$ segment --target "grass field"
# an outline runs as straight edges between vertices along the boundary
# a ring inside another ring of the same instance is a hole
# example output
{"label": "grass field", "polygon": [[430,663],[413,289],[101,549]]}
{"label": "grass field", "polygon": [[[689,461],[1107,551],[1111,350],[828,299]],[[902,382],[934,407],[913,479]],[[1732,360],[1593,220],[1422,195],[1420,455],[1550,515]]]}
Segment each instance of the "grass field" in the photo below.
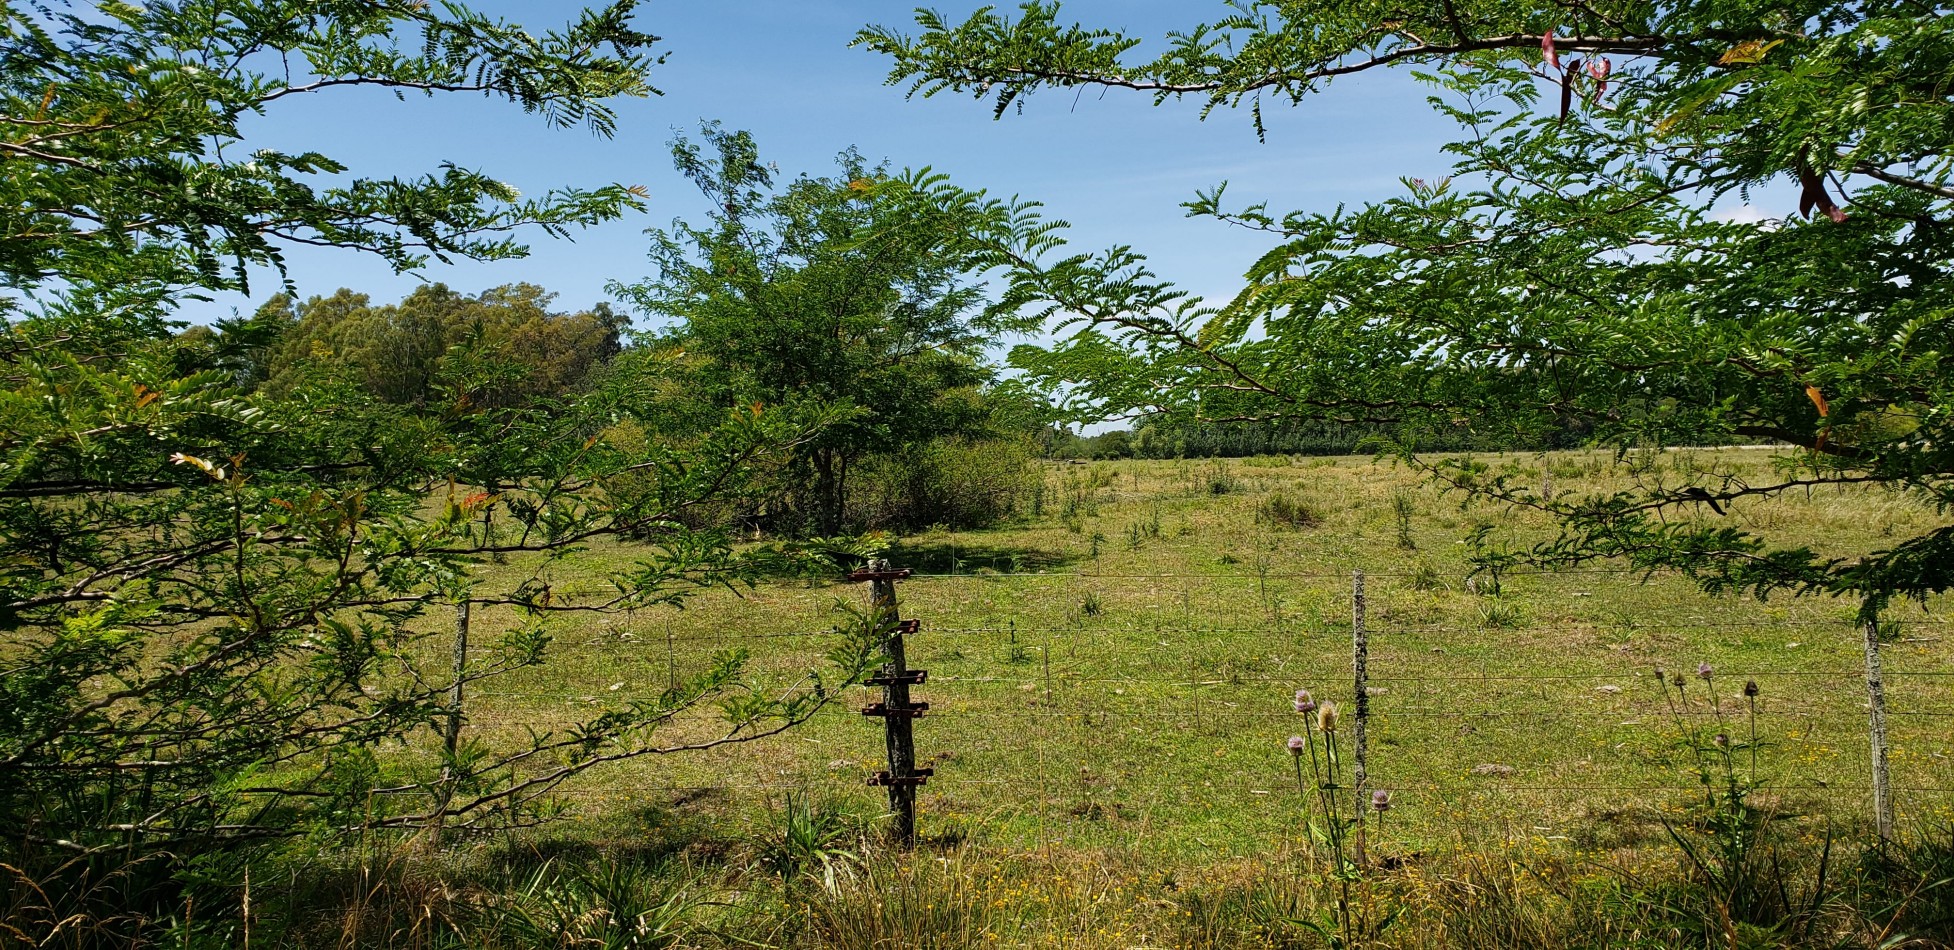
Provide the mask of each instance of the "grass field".
{"label": "grass field", "polygon": [[[1521,543],[1548,527],[1436,493],[1408,471],[1367,459],[1258,459],[1052,466],[1038,516],[1010,529],[904,537],[888,553],[921,576],[900,584],[903,614],[923,621],[910,663],[929,670],[929,715],[917,724],[919,755],[938,772],[921,797],[925,833],[971,836],[1008,845],[1119,846],[1177,863],[1256,854],[1293,835],[1294,775],[1282,740],[1299,728],[1288,698],[1300,686],[1345,703],[1350,697],[1351,571],[1367,573],[1373,783],[1398,795],[1390,839],[1410,851],[1436,846],[1461,825],[1508,827],[1588,849],[1630,846],[1658,831],[1647,816],[1695,781],[1672,753],[1675,730],[1650,671],[1714,666],[1727,713],[1736,713],[1744,680],[1758,682],[1759,771],[1797,811],[1855,821],[1868,812],[1862,661],[1850,604],[1821,599],[1708,598],[1683,579],[1600,570],[1506,577],[1497,597],[1466,590],[1463,536],[1489,521]],[[639,614],[610,627],[563,626],[549,666],[497,684],[469,705],[476,736],[563,723],[623,693],[660,688],[722,646],[745,645],[784,685],[819,657],[835,603],[864,596],[856,587],[793,582],[698,597],[686,609]],[[860,696],[789,736],[709,755],[626,763],[566,790],[593,817],[658,804],[739,811],[790,787],[873,800],[862,779],[880,765],[880,723],[857,715]],[[1888,643],[1893,757],[1904,815],[1945,813],[1951,674],[1937,611],[1905,608]],[[1729,517],[1803,537],[1827,552],[1860,552],[1937,523],[1935,514],[1903,497],[1851,489],[1744,504]],[[1671,476],[1703,458],[1673,453],[1624,463],[1604,455],[1515,456],[1494,461],[1561,491],[1605,490],[1622,479]],[[1315,514],[1316,524],[1283,524],[1267,512],[1276,497]],[[1760,451],[1722,458],[1757,474],[1783,461]],[[574,597],[578,562],[558,568],[557,589]]]}
{"label": "grass field", "polygon": [[[1705,798],[1653,669],[1688,672],[1687,722],[1721,713],[1740,738],[1751,726],[1742,684],[1756,681],[1758,804],[1792,840],[1863,835],[1871,817],[1862,656],[1851,604],[1822,599],[1707,597],[1681,577],[1623,574],[1612,565],[1467,583],[1464,537],[1484,524],[1515,546],[1547,536],[1549,525],[1437,492],[1410,470],[1366,458],[1051,464],[1036,511],[1017,525],[981,532],[936,531],[895,541],[888,557],[918,575],[898,585],[903,616],[921,619],[909,663],[930,672],[916,696],[932,705],[916,727],[919,760],[937,772],[918,799],[921,834],[960,871],[925,868],[982,906],[1019,908],[1017,924],[979,928],[1028,944],[1125,946],[1166,926],[1148,903],[1182,887],[1247,879],[1308,849],[1287,737],[1302,730],[1289,698],[1300,687],[1350,707],[1352,572],[1365,572],[1370,649],[1371,783],[1394,794],[1387,822],[1372,831],[1373,851],[1407,867],[1493,854],[1520,855],[1565,869],[1655,867],[1676,861],[1668,828]],[[777,832],[790,794],[872,823],[881,798],[863,779],[882,765],[881,722],[857,714],[871,692],[858,688],[801,729],[754,744],[619,764],[584,776],[561,791],[572,818],[546,833],[561,840],[673,851],[706,864]],[[792,580],[596,625],[561,624],[549,665],[496,682],[469,699],[469,735],[490,742],[565,725],[620,697],[661,689],[728,645],[746,647],[774,688],[789,688],[820,659],[839,601],[862,602],[863,588]],[[1901,818],[1911,828],[1935,828],[1949,816],[1954,676],[1936,603],[1895,609],[1886,645],[1893,767]],[[1903,496],[1851,488],[1741,502],[1727,517],[1846,556],[1943,523],[1939,515]],[[1576,453],[1490,457],[1488,463],[1557,492],[1597,493],[1633,480],[1677,479],[1710,460],[1708,453],[1673,452],[1634,457]],[[588,593],[613,550],[594,548],[552,569],[559,597]],[[1797,458],[1731,449],[1714,460],[1758,479]],[[907,884],[882,880],[876,893],[897,894]],[[477,618],[485,641],[500,618]]]}

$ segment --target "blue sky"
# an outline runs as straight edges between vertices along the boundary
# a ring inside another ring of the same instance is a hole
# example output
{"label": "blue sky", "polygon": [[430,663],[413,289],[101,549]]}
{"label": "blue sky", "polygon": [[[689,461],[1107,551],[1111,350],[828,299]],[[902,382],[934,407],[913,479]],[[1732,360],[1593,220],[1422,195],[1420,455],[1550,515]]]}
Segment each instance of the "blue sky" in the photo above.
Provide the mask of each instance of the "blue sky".
{"label": "blue sky", "polygon": [[[339,90],[286,101],[247,128],[253,146],[319,150],[368,175],[425,172],[447,160],[490,173],[532,195],[559,185],[642,184],[651,194],[651,211],[576,234],[574,242],[532,236],[533,256],[513,263],[436,265],[416,274],[395,275],[377,260],[346,251],[294,248],[290,274],[305,296],[346,286],[389,301],[430,280],[470,292],[519,280],[559,292],[559,308],[582,308],[603,299],[606,281],[647,276],[643,229],[702,214],[702,203],[670,166],[667,142],[707,118],[754,132],[766,157],[787,173],[828,173],[836,154],[849,146],[899,167],[932,166],[964,186],[1043,201],[1051,215],[1072,221],[1074,242],[1095,248],[1124,242],[1147,254],[1161,274],[1197,294],[1226,296],[1269,239],[1185,216],[1179,204],[1224,179],[1234,200],[1267,200],[1273,209],[1324,209],[1392,194],[1402,176],[1441,177],[1450,163],[1439,150],[1450,128],[1425,105],[1426,90],[1401,71],[1342,81],[1300,108],[1271,107],[1267,143],[1257,142],[1246,111],[1218,112],[1203,123],[1194,102],[1157,107],[1140,95],[1043,93],[996,122],[988,104],[963,97],[906,100],[904,89],[885,86],[887,62],[848,43],[863,24],[911,25],[913,0],[759,0],[679,4],[651,0],[637,25],[663,37],[671,60],[652,74],[665,96],[618,102],[619,133],[609,141],[580,130],[555,130],[509,104],[462,96],[407,97],[368,90]],[[1079,0],[1064,5],[1069,17],[1154,38],[1227,12],[1221,1]],[[473,7],[539,29],[560,25],[575,9],[562,3],[476,0]],[[267,273],[250,301],[232,295],[183,314],[199,321],[252,307],[277,286]],[[972,0],[943,0],[936,8],[959,19],[979,5]]]}

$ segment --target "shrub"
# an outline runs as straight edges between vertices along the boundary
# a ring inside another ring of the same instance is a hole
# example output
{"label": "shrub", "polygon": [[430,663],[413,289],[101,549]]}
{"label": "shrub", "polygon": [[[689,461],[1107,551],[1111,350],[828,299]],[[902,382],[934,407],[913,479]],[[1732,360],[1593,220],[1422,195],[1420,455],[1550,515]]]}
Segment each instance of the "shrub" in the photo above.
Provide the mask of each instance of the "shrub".
{"label": "shrub", "polygon": [[1256,508],[1255,521],[1259,524],[1267,523],[1281,527],[1304,529],[1320,525],[1324,519],[1318,509],[1309,502],[1293,499],[1284,492],[1276,491],[1264,498]]}
{"label": "shrub", "polygon": [[1035,464],[1035,447],[1029,440],[1012,438],[980,440],[944,439],[901,454],[873,458],[852,478],[847,501],[847,521],[862,529],[915,529],[939,524],[951,529],[986,528],[1033,509],[1043,479]]}

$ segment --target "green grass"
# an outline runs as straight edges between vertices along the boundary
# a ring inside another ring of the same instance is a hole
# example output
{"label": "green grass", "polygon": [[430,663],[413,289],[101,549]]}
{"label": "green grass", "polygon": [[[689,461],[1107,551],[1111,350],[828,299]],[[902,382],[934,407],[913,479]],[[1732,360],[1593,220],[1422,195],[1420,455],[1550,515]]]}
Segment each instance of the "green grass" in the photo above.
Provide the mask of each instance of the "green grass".
{"label": "green grass", "polygon": [[[1463,827],[1590,856],[1663,846],[1662,818],[1694,799],[1650,670],[1714,665],[1727,703],[1749,677],[1760,683],[1761,768],[1782,808],[1811,835],[1825,818],[1854,828],[1869,815],[1861,660],[1850,605],[1829,600],[1708,598],[1679,578],[1600,573],[1507,577],[1497,599],[1467,591],[1463,536],[1489,522],[1521,542],[1546,535],[1548,525],[1437,493],[1408,470],[1364,458],[1058,464],[1047,470],[1046,518],[995,531],[930,533],[899,539],[889,556],[923,575],[900,584],[903,615],[923,620],[909,657],[931,677],[917,693],[932,709],[916,726],[919,758],[937,771],[919,799],[922,831],[1007,848],[1120,849],[1163,867],[1199,867],[1297,846],[1296,797],[1283,740],[1299,728],[1287,699],[1299,686],[1344,703],[1350,698],[1351,571],[1367,572],[1371,644],[1371,777],[1398,797],[1384,849],[1417,854],[1456,847]],[[857,587],[795,582],[700,596],[683,609],[646,612],[598,627],[564,623],[550,665],[497,683],[469,702],[471,735],[489,739],[565,725],[617,698],[661,688],[723,646],[745,645],[778,687],[816,663],[825,638],[780,636],[825,628],[837,599],[859,600]],[[856,714],[869,692],[781,738],[702,754],[638,760],[589,774],[564,790],[581,821],[613,827],[648,808],[698,812],[719,821],[745,821],[793,787],[875,801],[863,778],[881,766],[880,722]],[[1946,816],[1946,734],[1950,673],[1937,615],[1909,608],[1888,654],[1894,777],[1904,818]],[[1729,517],[1847,555],[1941,523],[1933,512],[1899,496],[1850,488],[1738,505]],[[1701,464],[1698,452],[1617,461],[1603,453],[1488,458],[1519,478],[1551,479],[1555,493],[1597,491]],[[573,596],[617,551],[596,548],[554,569],[558,596]],[[1318,513],[1313,526],[1262,516],[1274,497]],[[1754,476],[1783,461],[1758,450],[1723,457]]]}
{"label": "green grass", "polygon": [[[1370,644],[1372,785],[1394,792],[1387,824],[1369,834],[1374,866],[1351,890],[1365,926],[1401,914],[1373,947],[1931,947],[1954,937],[1948,723],[1954,679],[1936,603],[1894,611],[1886,645],[1894,774],[1905,841],[1870,851],[1864,699],[1852,605],[1821,599],[1707,598],[1683,579],[1596,570],[1469,580],[1463,538],[1486,524],[1513,546],[1548,536],[1550,524],[1436,493],[1408,470],[1366,458],[1051,464],[1035,520],[983,532],[933,531],[892,541],[889,557],[918,574],[899,585],[903,616],[922,620],[908,656],[931,677],[915,694],[932,707],[915,728],[920,762],[936,770],[920,797],[921,850],[903,857],[876,844],[884,799],[863,780],[883,766],[881,724],[856,712],[877,696],[858,688],[800,729],[752,744],[613,763],[562,787],[563,820],[498,835],[448,834],[437,851],[408,835],[289,847],[256,873],[282,884],[256,898],[263,946],[395,948],[605,946],[1245,948],[1326,946],[1311,928],[1341,896],[1303,825],[1287,737],[1303,728],[1289,701],[1297,687],[1350,708],[1353,572],[1364,571]],[[860,602],[867,591],[842,583],[784,581],[621,617],[571,613],[556,623],[549,663],[480,686],[467,699],[468,740],[509,748],[671,685],[729,646],[750,648],[762,689],[793,689],[831,643],[838,602]],[[1935,513],[1897,495],[1850,489],[1738,503],[1729,517],[1846,557],[1944,523]],[[1711,728],[1748,738],[1743,682],[1757,680],[1760,792],[1707,809],[1682,732],[1652,677],[1655,667],[1687,673],[1692,714],[1710,716],[1696,664],[1710,662],[1727,723]],[[1577,453],[1486,458],[1511,476],[1582,494],[1688,471],[1706,456],[1684,452],[1629,458]],[[601,578],[631,550],[598,546],[548,565],[545,577],[558,604],[607,595]],[[1709,881],[1734,866],[1757,875],[1746,894],[1802,909],[1761,922],[1730,919]],[[1705,848],[1733,815],[1762,829],[1736,865]],[[1717,459],[1754,479],[1795,460],[1746,449]],[[0,899],[55,908],[22,874],[0,868]],[[479,608],[473,643],[487,651],[510,615]],[[450,628],[431,617],[427,667],[445,668]],[[705,712],[672,726],[670,742],[711,734]],[[204,922],[207,946],[234,943],[236,918]],[[426,749],[390,750],[389,764],[426,770]],[[525,577],[535,563],[484,567]]]}

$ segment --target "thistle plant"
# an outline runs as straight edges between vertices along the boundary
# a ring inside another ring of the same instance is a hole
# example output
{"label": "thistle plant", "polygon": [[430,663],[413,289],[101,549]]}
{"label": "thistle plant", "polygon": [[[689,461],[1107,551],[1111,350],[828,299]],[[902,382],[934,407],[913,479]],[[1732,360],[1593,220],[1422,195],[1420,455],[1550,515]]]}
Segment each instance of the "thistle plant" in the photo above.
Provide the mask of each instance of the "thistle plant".
{"label": "thistle plant", "polygon": [[[1801,897],[1795,897],[1784,879],[1786,865],[1771,835],[1771,813],[1753,806],[1750,795],[1760,786],[1757,770],[1757,699],[1761,691],[1753,679],[1743,686],[1745,721],[1740,735],[1724,710],[1713,667],[1705,662],[1696,668],[1696,678],[1702,681],[1703,699],[1693,698],[1687,679],[1679,673],[1667,677],[1659,668],[1654,677],[1677,728],[1678,744],[1689,751],[1705,797],[1702,820],[1681,827],[1665,820],[1663,824],[1705,886],[1703,892],[1714,906],[1704,911],[1716,919],[1770,925],[1809,926],[1824,903],[1830,847],[1829,832],[1818,867],[1815,885]],[[1749,761],[1746,769],[1738,766],[1740,752]]]}
{"label": "thistle plant", "polygon": [[[1286,744],[1292,759],[1304,824],[1312,841],[1327,850],[1328,866],[1324,876],[1335,892],[1335,906],[1319,920],[1298,919],[1294,922],[1314,932],[1332,948],[1357,947],[1381,934],[1395,917],[1395,913],[1378,918],[1371,911],[1370,888],[1364,870],[1352,857],[1347,845],[1351,830],[1365,818],[1353,803],[1346,814],[1341,793],[1343,764],[1338,744],[1340,712],[1335,702],[1316,700],[1307,689],[1296,691],[1292,706],[1303,719],[1303,733],[1289,737]],[[1381,790],[1372,795],[1371,804],[1381,824],[1383,813],[1391,807],[1389,793]],[[1353,886],[1360,888],[1357,902],[1353,903]],[[1308,776],[1304,772],[1304,758],[1308,759]]]}

